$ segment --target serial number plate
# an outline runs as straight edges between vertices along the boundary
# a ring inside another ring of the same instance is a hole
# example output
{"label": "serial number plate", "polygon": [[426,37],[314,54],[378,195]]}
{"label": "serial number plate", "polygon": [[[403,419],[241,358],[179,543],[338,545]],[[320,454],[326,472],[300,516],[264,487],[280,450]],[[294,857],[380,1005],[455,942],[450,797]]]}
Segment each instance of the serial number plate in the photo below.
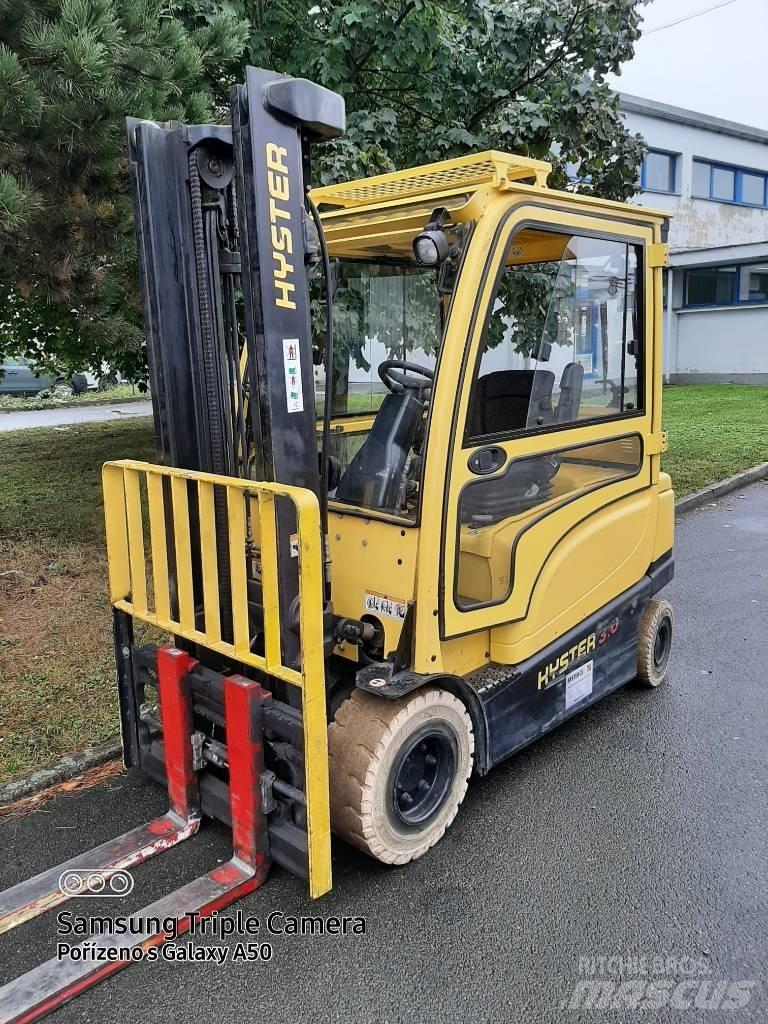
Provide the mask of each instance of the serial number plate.
{"label": "serial number plate", "polygon": [[373,613],[398,620],[404,620],[407,606],[406,602],[391,598],[385,595],[370,591],[366,591],[365,596],[365,608],[367,612]]}

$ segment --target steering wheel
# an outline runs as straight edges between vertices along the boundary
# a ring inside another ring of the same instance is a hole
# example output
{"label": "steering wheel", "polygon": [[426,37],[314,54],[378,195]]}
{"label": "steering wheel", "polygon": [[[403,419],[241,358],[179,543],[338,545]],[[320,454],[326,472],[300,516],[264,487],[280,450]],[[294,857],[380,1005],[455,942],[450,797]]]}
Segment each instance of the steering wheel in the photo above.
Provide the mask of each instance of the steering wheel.
{"label": "steering wheel", "polygon": [[402,360],[391,359],[379,363],[378,372],[380,378],[389,391],[395,394],[411,391],[423,392],[431,390],[434,379],[434,371],[430,368]]}

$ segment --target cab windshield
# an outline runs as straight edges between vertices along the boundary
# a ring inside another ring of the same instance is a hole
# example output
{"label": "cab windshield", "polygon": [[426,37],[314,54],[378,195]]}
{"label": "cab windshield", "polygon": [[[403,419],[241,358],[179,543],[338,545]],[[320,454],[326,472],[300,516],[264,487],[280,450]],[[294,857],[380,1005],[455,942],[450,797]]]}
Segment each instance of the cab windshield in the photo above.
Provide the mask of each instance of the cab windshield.
{"label": "cab windshield", "polygon": [[[332,427],[329,452],[334,464],[329,491],[330,500],[398,516],[415,517],[421,476],[422,448],[431,387],[460,249],[455,241],[451,259],[440,267],[425,267],[407,257],[341,258],[333,261],[333,297],[334,359],[329,381],[323,364],[315,367],[316,415],[322,417],[326,395],[331,403]],[[316,350],[320,350],[325,312],[321,295],[312,302]]]}
{"label": "cab windshield", "polygon": [[[386,360],[401,359],[434,369],[442,331],[442,298],[438,291],[435,270],[410,263],[340,260],[335,266],[335,288],[333,301],[334,361],[330,392],[332,417],[376,413],[388,391],[378,372],[380,364]],[[318,415],[322,414],[326,391],[325,371],[321,365],[316,373]]]}

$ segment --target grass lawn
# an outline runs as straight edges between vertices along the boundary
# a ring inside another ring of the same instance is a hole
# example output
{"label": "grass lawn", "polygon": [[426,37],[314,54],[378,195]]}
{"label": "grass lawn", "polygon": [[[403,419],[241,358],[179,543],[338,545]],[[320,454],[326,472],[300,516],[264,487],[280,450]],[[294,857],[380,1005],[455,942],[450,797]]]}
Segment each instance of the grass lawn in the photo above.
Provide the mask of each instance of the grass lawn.
{"label": "grass lawn", "polygon": [[662,457],[662,468],[672,475],[674,488],[679,498],[768,459],[768,388],[722,384],[668,387],[663,392],[663,425],[669,435],[669,449]]}
{"label": "grass lawn", "polygon": [[66,753],[113,736],[118,729],[111,633],[111,616],[107,593],[100,475],[102,462],[116,458],[153,459],[151,420],[145,419],[61,428],[11,432],[0,435],[0,741],[0,780],[50,762]]}
{"label": "grass lawn", "polygon": [[[0,742],[0,780],[47,763],[68,752],[115,735],[117,725],[110,610],[107,598],[100,476],[102,462],[116,458],[153,459],[153,444],[150,419],[0,434]],[[669,450],[663,457],[664,468],[671,473],[679,497],[768,458],[768,388],[707,385],[669,388],[664,391],[664,424],[669,433]]]}

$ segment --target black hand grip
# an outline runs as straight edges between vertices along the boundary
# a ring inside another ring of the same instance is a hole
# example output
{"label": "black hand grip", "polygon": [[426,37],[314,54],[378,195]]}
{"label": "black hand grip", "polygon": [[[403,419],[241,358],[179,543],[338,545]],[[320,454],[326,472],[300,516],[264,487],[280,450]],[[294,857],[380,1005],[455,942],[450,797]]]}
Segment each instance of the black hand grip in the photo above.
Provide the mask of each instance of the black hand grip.
{"label": "black hand grip", "polygon": [[507,454],[504,449],[498,446],[490,446],[479,449],[471,454],[468,461],[468,467],[470,471],[477,475],[486,475],[495,472],[503,467],[507,458]]}

